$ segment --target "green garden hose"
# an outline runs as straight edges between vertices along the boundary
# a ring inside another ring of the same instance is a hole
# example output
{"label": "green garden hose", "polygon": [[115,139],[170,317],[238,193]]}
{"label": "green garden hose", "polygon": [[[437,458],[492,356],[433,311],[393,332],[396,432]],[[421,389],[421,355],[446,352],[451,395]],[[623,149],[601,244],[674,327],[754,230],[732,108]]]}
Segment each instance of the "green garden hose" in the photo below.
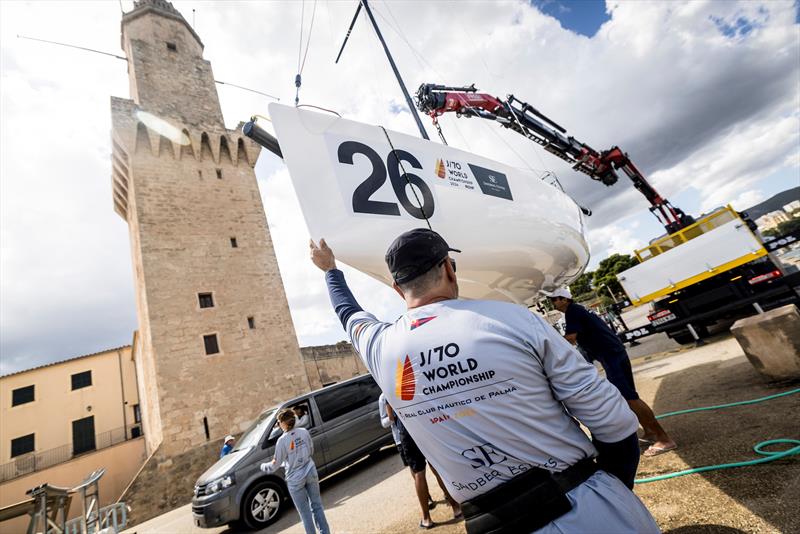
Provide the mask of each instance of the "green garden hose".
{"label": "green garden hose", "polygon": [[[691,474],[723,469],[755,465],[773,461],[790,456],[800,454],[800,440],[790,439],[774,439],[760,442],[754,447],[754,451],[763,457],[751,460],[693,468],[671,473],[634,480],[636,484],[641,484],[663,480]],[[786,392],[755,399],[720,405],[683,410],[667,413],[656,417],[656,419],[696,412],[713,410],[758,403],[793,394],[800,393],[800,387]],[[794,445],[790,449],[778,452],[765,451],[764,448],[776,444],[787,444]]]}

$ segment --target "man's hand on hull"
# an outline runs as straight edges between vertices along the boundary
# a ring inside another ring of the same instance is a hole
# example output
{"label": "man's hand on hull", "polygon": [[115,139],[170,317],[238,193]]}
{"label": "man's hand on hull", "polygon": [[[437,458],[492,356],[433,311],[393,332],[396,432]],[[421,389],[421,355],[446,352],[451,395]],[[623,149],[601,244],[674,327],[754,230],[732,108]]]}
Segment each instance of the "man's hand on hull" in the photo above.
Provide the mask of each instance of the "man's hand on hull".
{"label": "man's hand on hull", "polygon": [[313,263],[322,271],[326,272],[336,268],[335,257],[332,251],[323,238],[321,238],[318,246],[312,239],[309,243],[310,247],[310,257]]}

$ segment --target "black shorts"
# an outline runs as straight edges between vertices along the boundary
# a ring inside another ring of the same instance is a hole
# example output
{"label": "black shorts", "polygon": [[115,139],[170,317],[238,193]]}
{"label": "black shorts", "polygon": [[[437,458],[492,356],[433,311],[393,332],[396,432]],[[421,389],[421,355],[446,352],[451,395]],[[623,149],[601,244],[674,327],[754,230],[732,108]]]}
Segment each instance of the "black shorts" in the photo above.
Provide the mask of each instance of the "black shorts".
{"label": "black shorts", "polygon": [[398,425],[400,441],[398,448],[403,464],[409,467],[414,474],[422,471],[426,468],[426,459],[417,446],[413,439],[407,431],[402,425]]}
{"label": "black shorts", "polygon": [[596,359],[601,363],[605,371],[607,380],[613,384],[620,392],[625,399],[630,401],[639,399],[639,395],[636,391],[630,361],[628,355],[623,351],[608,354],[604,354]]}

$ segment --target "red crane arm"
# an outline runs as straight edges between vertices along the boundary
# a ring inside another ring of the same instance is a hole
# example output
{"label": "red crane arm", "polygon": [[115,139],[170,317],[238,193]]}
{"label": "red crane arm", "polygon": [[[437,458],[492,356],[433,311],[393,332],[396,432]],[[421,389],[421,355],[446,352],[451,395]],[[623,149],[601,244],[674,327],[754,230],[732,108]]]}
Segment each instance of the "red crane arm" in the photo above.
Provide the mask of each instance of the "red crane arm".
{"label": "red crane arm", "polygon": [[455,112],[457,116],[474,116],[495,121],[535,142],[551,153],[571,164],[573,168],[608,186],[615,184],[618,179],[617,171],[621,169],[632,182],[635,188],[645,196],[651,205],[650,209],[664,226],[668,233],[672,233],[694,222],[692,218],[673,206],[654,189],[622,150],[616,146],[604,152],[600,152],[566,134],[565,129],[528,104],[517,99],[512,94],[504,101],[497,97],[477,91],[473,85],[466,87],[453,87],[431,84],[422,84],[417,92],[417,107],[435,119],[447,112]]}

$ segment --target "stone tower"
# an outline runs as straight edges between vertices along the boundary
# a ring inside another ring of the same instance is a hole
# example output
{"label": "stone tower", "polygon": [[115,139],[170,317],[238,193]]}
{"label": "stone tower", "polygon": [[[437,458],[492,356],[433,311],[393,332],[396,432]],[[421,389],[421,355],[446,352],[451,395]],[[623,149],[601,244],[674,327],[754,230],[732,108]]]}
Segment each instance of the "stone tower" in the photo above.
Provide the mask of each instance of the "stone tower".
{"label": "stone tower", "polygon": [[198,35],[169,1],[141,0],[122,19],[122,46],[127,57],[131,99],[112,98],[113,200],[115,211],[129,224],[139,327],[133,346],[139,375],[141,407],[148,452],[155,455],[161,466],[172,465],[172,459],[241,430],[265,408],[309,389],[253,168],[260,148],[241,135],[225,128],[210,63],[202,58],[203,45]]}

